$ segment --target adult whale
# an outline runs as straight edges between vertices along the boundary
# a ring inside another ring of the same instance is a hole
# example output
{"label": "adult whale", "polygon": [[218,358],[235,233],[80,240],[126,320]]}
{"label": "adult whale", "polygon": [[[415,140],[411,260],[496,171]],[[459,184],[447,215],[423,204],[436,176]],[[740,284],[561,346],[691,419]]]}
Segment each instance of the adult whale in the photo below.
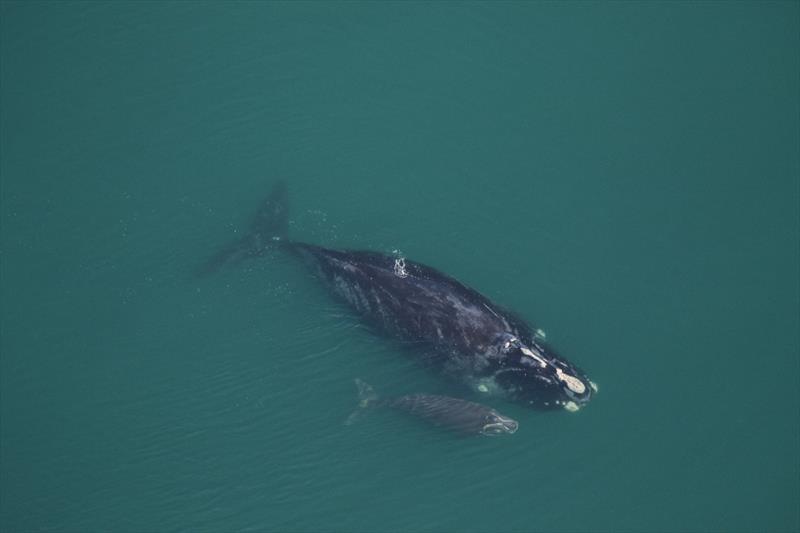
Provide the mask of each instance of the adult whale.
{"label": "adult whale", "polygon": [[288,215],[286,183],[278,182],[259,208],[248,229],[239,240],[225,247],[209,258],[200,271],[207,275],[223,266],[261,255],[276,247],[307,260],[331,289],[365,319],[386,334],[409,341],[441,372],[459,379],[480,392],[499,395],[537,408],[577,410],[591,399],[597,388],[580,369],[556,353],[528,324],[455,279],[432,268],[394,255],[367,251],[335,250],[287,239]]}

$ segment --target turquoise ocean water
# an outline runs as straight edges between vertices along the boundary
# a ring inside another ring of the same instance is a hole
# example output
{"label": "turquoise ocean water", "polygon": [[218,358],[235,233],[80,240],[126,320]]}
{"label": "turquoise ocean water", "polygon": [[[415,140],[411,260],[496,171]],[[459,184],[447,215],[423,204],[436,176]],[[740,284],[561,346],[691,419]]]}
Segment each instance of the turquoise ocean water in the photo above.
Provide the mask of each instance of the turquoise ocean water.
{"label": "turquoise ocean water", "polygon": [[[102,3],[2,1],[0,19],[0,531],[180,531],[662,531],[791,532],[800,530],[800,103],[800,5],[796,2],[605,3]],[[357,403],[353,379],[360,376],[388,397],[412,392],[453,393],[454,385],[427,371],[404,348],[369,331],[292,258],[275,254],[199,279],[192,272],[210,254],[237,235],[277,178],[289,183],[292,238],[334,247],[395,251],[449,273],[546,330],[549,341],[599,383],[601,393],[580,413],[540,413],[497,400],[488,402],[521,422],[511,438],[457,438],[391,412],[377,412],[352,426],[342,424]]]}

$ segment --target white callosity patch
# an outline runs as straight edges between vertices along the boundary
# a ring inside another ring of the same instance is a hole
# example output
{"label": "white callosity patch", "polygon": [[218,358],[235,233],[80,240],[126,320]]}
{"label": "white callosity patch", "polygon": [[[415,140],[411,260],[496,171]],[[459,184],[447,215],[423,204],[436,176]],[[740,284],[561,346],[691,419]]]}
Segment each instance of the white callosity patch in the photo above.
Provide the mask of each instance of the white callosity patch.
{"label": "white callosity patch", "polygon": [[[556,375],[559,380],[566,384],[569,390],[577,394],[584,394],[586,390],[586,385],[579,379],[571,375],[567,374],[559,367],[553,365],[556,371]],[[520,350],[523,354],[534,359],[539,363],[540,367],[544,368],[548,366],[547,361],[535,346],[531,348],[521,347]],[[578,405],[571,401],[563,405],[568,411],[577,411]],[[597,389],[596,384],[590,382],[593,389],[596,393]],[[509,343],[517,340],[513,338]],[[536,330],[538,335],[541,330]]]}
{"label": "white callosity patch", "polygon": [[556,374],[559,379],[566,384],[569,389],[577,394],[583,394],[587,388],[582,381],[575,377],[564,373],[560,368],[556,368]]}
{"label": "white callosity patch", "polygon": [[[575,412],[581,409],[579,405],[572,401],[566,401],[566,402],[559,400],[553,401],[554,405],[562,406],[566,410],[570,412]],[[549,402],[545,402],[544,405],[549,407],[550,403]]]}
{"label": "white callosity patch", "polygon": [[579,410],[579,407],[575,402],[569,401],[564,404],[564,408],[569,411],[571,412],[575,412]]}
{"label": "white callosity patch", "polygon": [[526,347],[523,347],[519,350],[525,355],[534,358],[540,365],[543,368],[547,366],[547,362],[539,352],[538,354],[538,350],[535,351],[530,349]]}

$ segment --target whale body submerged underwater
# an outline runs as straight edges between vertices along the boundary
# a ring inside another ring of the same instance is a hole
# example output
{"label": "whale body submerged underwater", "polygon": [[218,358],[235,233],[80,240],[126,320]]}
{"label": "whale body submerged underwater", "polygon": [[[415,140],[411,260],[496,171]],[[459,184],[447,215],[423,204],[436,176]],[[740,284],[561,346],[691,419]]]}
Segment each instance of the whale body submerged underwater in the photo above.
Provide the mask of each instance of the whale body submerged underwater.
{"label": "whale body submerged underwater", "polygon": [[532,327],[476,291],[434,268],[393,255],[369,251],[335,250],[287,239],[288,197],[285,183],[279,181],[261,205],[242,238],[222,248],[205,263],[199,273],[207,274],[245,259],[260,256],[273,249],[279,249],[303,259],[315,269],[321,279],[362,318],[387,335],[414,343],[414,349],[443,374],[455,378],[482,393],[493,395],[536,408],[577,410],[591,400],[597,389],[582,370],[561,356],[538,335]]}
{"label": "whale body submerged underwater", "polygon": [[346,423],[351,424],[366,409],[385,407],[400,411],[427,421],[437,426],[465,436],[480,435],[495,436],[515,433],[519,426],[517,421],[506,416],[487,406],[461,399],[446,396],[417,393],[393,398],[380,398],[371,386],[360,379],[356,379],[355,383],[358,390],[359,400],[359,409],[350,415]]}

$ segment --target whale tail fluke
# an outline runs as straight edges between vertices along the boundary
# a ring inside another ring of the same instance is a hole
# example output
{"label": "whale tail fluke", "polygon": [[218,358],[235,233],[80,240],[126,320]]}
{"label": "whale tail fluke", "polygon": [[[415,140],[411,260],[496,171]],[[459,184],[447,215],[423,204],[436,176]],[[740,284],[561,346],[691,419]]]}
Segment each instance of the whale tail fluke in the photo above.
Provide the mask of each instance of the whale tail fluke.
{"label": "whale tail fluke", "polygon": [[379,399],[372,386],[360,379],[356,378],[355,383],[358,393],[359,404],[357,409],[349,415],[345,422],[345,425],[351,425],[358,421],[363,416],[367,409],[374,407]]}
{"label": "whale tail fluke", "polygon": [[207,275],[215,272],[227,265],[234,265],[246,259],[260,256],[286,240],[288,229],[288,196],[286,183],[281,180],[274,184],[272,190],[260,205],[245,234],[239,239],[225,246],[208,258],[198,271],[199,275]]}

